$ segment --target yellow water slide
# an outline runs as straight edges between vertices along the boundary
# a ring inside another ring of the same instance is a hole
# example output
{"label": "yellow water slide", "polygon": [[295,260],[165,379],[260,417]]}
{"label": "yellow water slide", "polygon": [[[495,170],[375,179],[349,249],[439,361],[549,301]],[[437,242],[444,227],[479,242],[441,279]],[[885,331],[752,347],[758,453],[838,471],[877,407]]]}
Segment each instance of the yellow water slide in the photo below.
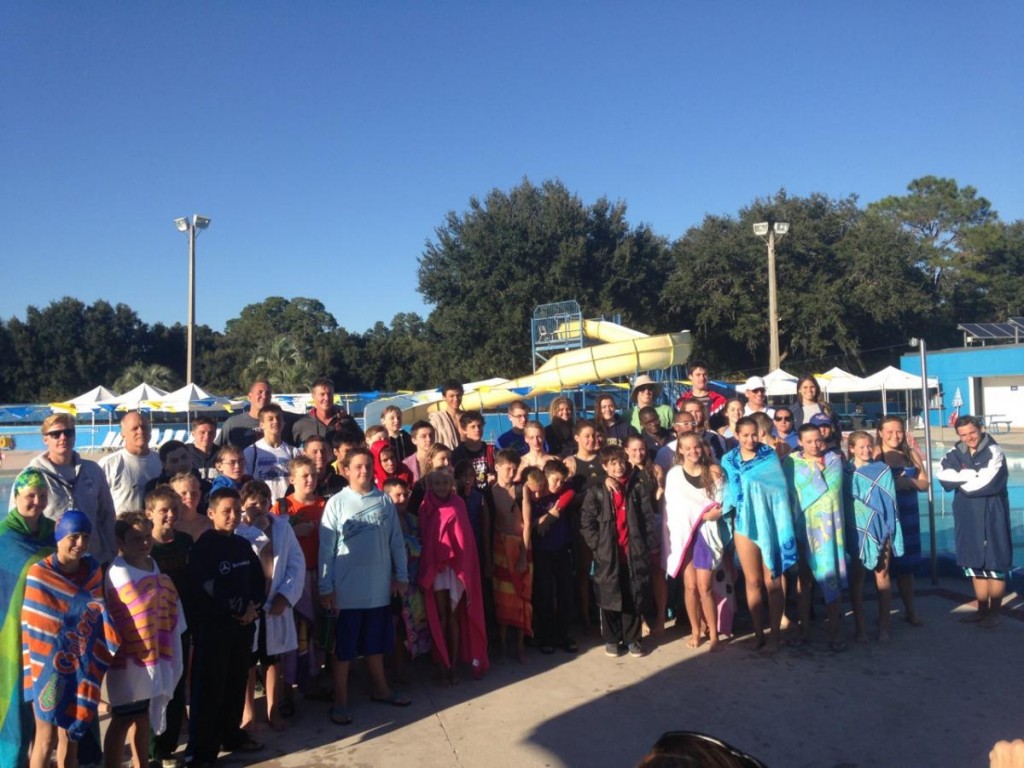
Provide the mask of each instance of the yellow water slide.
{"label": "yellow water slide", "polygon": [[[585,384],[632,375],[638,372],[662,369],[685,363],[692,349],[691,333],[687,331],[649,336],[641,332],[607,321],[583,320],[583,332],[586,337],[603,343],[555,354],[534,373],[511,380],[493,379],[465,384],[464,410],[485,410],[497,408],[517,399],[526,399],[538,395],[558,392]],[[410,424],[439,409],[443,401],[436,389],[379,402],[383,405],[394,403],[403,409],[403,423]],[[557,333],[571,339],[579,336],[578,322],[571,321],[560,326]]]}

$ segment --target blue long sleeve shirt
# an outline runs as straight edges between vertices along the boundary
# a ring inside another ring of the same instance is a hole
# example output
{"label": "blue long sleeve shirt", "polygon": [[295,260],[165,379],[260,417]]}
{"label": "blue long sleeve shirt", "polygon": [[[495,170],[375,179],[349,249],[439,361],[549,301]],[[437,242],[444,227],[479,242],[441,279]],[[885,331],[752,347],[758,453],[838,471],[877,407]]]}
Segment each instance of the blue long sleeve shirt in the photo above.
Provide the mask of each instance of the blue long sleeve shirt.
{"label": "blue long sleeve shirt", "polygon": [[363,495],[348,487],[328,500],[321,523],[318,570],[320,595],[334,594],[337,608],[346,610],[383,607],[390,603],[392,578],[401,582],[408,582],[407,555],[396,508],[388,496],[375,488]]}

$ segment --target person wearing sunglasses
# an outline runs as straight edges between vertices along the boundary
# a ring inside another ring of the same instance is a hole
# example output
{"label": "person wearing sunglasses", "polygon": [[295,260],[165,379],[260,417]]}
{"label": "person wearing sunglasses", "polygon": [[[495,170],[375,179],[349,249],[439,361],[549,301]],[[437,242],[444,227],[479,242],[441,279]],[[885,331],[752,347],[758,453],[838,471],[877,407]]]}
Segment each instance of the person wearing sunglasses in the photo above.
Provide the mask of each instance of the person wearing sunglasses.
{"label": "person wearing sunglasses", "polygon": [[747,399],[745,407],[744,414],[748,416],[758,412],[763,412],[772,417],[775,410],[767,405],[767,397],[766,384],[763,378],[759,376],[752,376],[746,380],[745,385],[744,393]]}
{"label": "person wearing sunglasses", "polygon": [[87,516],[92,527],[88,551],[101,564],[108,564],[118,554],[114,531],[116,513],[110,489],[103,471],[96,462],[83,459],[74,449],[76,436],[75,421],[71,414],[57,413],[49,416],[43,422],[41,428],[46,451],[30,460],[27,466],[38,469],[44,476],[48,489],[48,502],[42,514],[57,523],[68,509],[77,509]]}
{"label": "person wearing sunglasses", "polygon": [[793,412],[787,407],[780,407],[775,409],[773,419],[775,434],[777,439],[789,445],[791,449],[795,449],[799,447],[798,434],[795,425],[795,418]]}

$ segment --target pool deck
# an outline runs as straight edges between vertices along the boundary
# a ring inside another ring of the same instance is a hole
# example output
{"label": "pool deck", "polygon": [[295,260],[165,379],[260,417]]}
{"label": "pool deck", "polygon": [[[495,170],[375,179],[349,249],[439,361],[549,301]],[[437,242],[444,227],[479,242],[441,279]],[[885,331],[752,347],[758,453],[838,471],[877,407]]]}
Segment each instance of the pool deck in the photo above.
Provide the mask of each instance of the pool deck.
{"label": "pool deck", "polygon": [[[926,625],[917,629],[904,622],[900,600],[894,598],[891,643],[855,644],[839,655],[828,651],[819,615],[809,646],[768,655],[753,650],[741,622],[738,637],[717,653],[689,649],[681,632],[673,627],[643,658],[607,658],[597,637],[580,637],[581,653],[544,656],[531,650],[526,666],[511,661],[493,667],[481,682],[465,678],[453,688],[437,687],[429,663],[416,663],[402,692],[414,700],[411,707],[399,709],[371,703],[361,674],[352,683],[352,726],[331,725],[326,704],[301,701],[290,730],[280,734],[262,728],[255,734],[268,744],[264,754],[224,756],[222,765],[298,768],[423,765],[498,768],[540,766],[633,766],[664,730],[696,730],[713,734],[779,768],[853,768],[857,766],[985,766],[994,742],[1024,736],[1024,721],[1020,713],[1024,635],[1024,599],[1013,593],[1006,601],[1001,624],[992,630],[957,621],[972,610],[970,585],[963,579],[942,579],[936,586],[921,578],[917,583],[917,607]],[[996,438],[1007,447],[1024,450],[1024,429]],[[872,628],[878,607],[868,586],[868,627]],[[849,640],[853,621],[847,614],[842,625]],[[14,469],[12,453],[4,469]]]}
{"label": "pool deck", "polygon": [[[287,768],[341,766],[486,766],[492,768],[535,766],[632,766],[665,730],[695,730],[713,734],[777,767],[934,766],[984,766],[995,741],[1024,735],[1020,714],[1021,652],[1024,635],[1022,601],[1014,594],[999,626],[990,630],[956,620],[971,610],[966,582],[944,579],[937,587],[918,581],[918,607],[926,625],[917,629],[902,621],[900,601],[894,600],[893,637],[888,645],[850,643],[845,654],[827,651],[823,627],[816,625],[809,648],[785,648],[773,657],[754,651],[744,636],[717,653],[688,649],[678,629],[669,629],[662,643],[642,658],[607,658],[596,638],[588,639],[577,657],[531,653],[527,665],[511,662],[493,667],[483,681],[464,680],[453,688],[436,687],[429,665],[416,665],[412,683],[402,689],[415,703],[405,710],[371,703],[361,680],[352,686],[354,725],[337,727],[328,721],[326,704],[304,702],[292,728],[284,734],[258,733],[269,745],[261,760],[226,757],[226,764]],[[868,601],[870,627],[878,604]],[[850,632],[853,620],[845,618],[844,629]]]}

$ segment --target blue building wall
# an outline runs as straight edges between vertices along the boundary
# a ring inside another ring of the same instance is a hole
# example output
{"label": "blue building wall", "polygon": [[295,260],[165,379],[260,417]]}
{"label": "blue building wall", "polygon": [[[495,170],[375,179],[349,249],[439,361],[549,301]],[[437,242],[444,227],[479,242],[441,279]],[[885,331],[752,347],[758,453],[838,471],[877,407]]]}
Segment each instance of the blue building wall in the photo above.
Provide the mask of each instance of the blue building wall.
{"label": "blue building wall", "polygon": [[[942,392],[941,409],[934,401],[929,411],[932,425],[939,426],[947,420],[953,408],[952,403],[956,389],[960,388],[964,404],[961,409],[961,414],[969,413],[972,406],[972,394],[969,378],[1018,375],[1024,375],[1024,344],[944,349],[927,352],[927,376],[938,378]],[[921,376],[920,354],[915,352],[901,356],[900,369]]]}

